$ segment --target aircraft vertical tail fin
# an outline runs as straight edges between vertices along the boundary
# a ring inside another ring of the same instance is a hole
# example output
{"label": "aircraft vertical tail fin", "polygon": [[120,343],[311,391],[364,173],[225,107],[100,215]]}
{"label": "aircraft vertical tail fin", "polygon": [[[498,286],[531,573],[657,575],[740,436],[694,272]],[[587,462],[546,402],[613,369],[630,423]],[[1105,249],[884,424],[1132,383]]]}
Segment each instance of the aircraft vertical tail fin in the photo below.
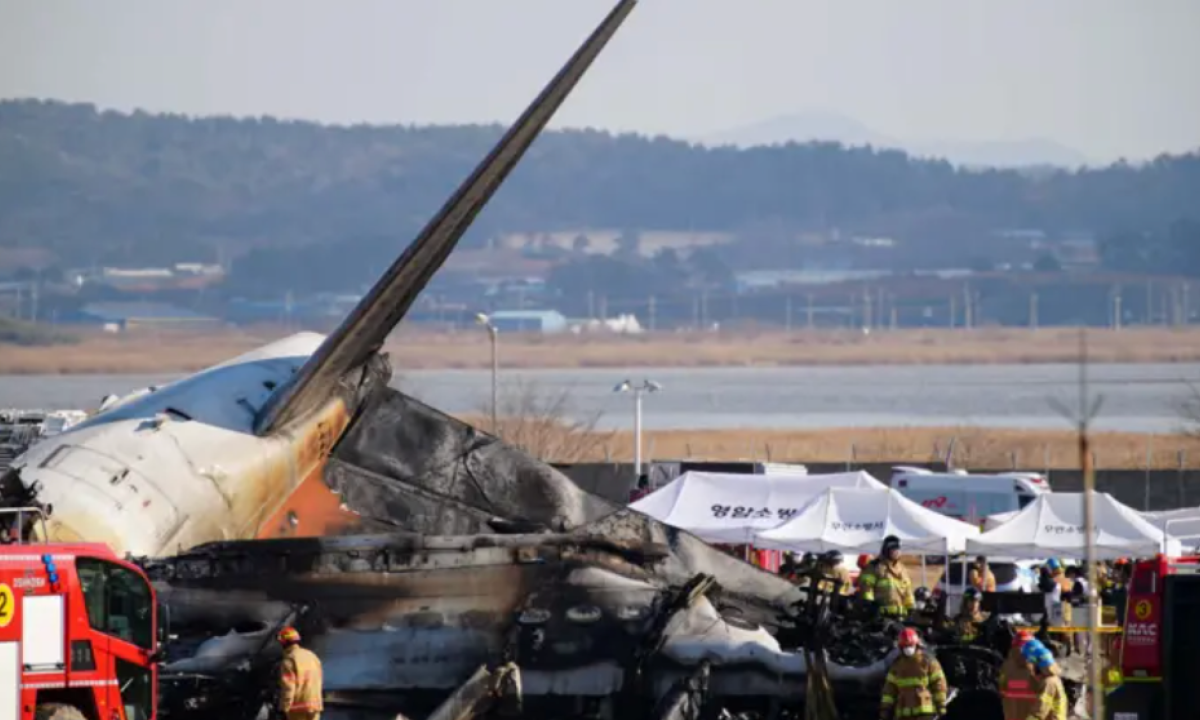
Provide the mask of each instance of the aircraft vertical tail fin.
{"label": "aircraft vertical tail fin", "polygon": [[477,216],[636,5],[636,0],[621,0],[605,18],[407,248],[289,382],[278,389],[260,411],[254,430],[260,435],[269,434],[306,415],[328,399],[341,378],[376,353]]}

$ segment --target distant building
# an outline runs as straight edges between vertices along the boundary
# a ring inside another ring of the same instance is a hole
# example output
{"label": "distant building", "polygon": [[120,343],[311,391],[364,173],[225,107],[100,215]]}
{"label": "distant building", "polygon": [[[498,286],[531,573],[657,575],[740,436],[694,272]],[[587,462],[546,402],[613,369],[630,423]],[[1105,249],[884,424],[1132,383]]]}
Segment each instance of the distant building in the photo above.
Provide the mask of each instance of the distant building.
{"label": "distant building", "polygon": [[93,303],[83,306],[76,319],[83,323],[98,324],[123,330],[142,328],[200,329],[220,325],[220,320],[185,309],[164,304],[143,302]]}
{"label": "distant building", "polygon": [[489,318],[496,329],[502,332],[530,332],[553,333],[564,332],[567,328],[567,320],[560,312],[552,310],[503,310],[490,313]]}

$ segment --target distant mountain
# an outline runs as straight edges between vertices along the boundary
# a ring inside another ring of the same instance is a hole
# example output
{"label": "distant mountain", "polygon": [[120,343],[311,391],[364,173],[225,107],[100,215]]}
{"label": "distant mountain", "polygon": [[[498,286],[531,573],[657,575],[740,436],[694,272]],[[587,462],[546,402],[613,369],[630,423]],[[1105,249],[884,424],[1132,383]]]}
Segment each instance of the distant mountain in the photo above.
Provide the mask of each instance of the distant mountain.
{"label": "distant mountain", "polygon": [[821,111],[808,111],[778,117],[698,138],[697,142],[707,145],[732,145],[740,147],[780,144],[791,142],[831,141],[850,146],[870,145],[874,147],[901,149],[914,156],[945,159],[960,166],[1015,168],[1034,166],[1078,167],[1091,163],[1082,153],[1051,140],[1033,139],[1014,141],[905,141],[876,132],[855,120],[836,113]]}

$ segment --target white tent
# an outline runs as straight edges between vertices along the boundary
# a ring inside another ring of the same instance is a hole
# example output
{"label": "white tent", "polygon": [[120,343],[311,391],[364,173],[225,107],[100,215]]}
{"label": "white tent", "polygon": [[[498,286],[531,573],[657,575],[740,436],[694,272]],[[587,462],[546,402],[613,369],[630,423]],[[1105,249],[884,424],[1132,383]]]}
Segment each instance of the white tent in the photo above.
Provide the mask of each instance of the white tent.
{"label": "white tent", "polygon": [[985,517],[983,527],[984,531],[990,531],[1017,517],[1022,511],[1018,510],[1004,512],[992,514]]}
{"label": "white tent", "polygon": [[665,486],[631,504],[631,508],[650,516],[668,525],[688,531],[709,542],[740,544],[752,542],[756,531],[768,529],[791,517],[816,496],[832,487],[856,487],[881,488],[886,487],[867,473],[859,472],[819,475],[763,475],[687,472]]}
{"label": "white tent", "polygon": [[[1079,559],[1084,557],[1086,552],[1083,524],[1083,493],[1052,493],[1040,496],[1010,520],[995,528],[967,541],[967,554],[993,556],[1040,557],[1062,556]],[[1179,542],[1166,540],[1162,531],[1136,511],[1120,503],[1106,493],[1095,493],[1094,498],[1096,532],[1094,540],[1098,559],[1111,559],[1126,556],[1151,556],[1160,552],[1179,554]]]}
{"label": "white tent", "polygon": [[1170,538],[1179,540],[1185,548],[1200,547],[1200,507],[1194,507],[1162,511],[1143,512],[1142,515]]}
{"label": "white tent", "polygon": [[755,545],[764,548],[799,551],[821,552],[834,549],[853,554],[878,552],[884,538],[892,534],[900,539],[905,553],[923,555],[942,555],[960,552],[964,549],[967,539],[981,534],[977,527],[925,508],[890,489],[831,488],[815,498],[790,520],[776,527],[759,533]]}

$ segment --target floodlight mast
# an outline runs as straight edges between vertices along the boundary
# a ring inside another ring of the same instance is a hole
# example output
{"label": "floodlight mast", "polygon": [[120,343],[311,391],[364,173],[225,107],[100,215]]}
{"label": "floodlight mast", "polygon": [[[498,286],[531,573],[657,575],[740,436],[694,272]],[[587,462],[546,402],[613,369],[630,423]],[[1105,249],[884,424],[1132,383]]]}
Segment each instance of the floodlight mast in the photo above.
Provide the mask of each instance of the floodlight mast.
{"label": "floodlight mast", "polygon": [[498,330],[489,315],[481,312],[475,315],[476,323],[485,327],[489,335],[491,354],[491,428],[493,436],[499,436],[498,415]]}
{"label": "floodlight mast", "polygon": [[641,384],[635,386],[628,378],[614,387],[614,392],[621,393],[632,393],[634,398],[634,424],[633,428],[634,442],[634,468],[635,482],[642,476],[642,397],[644,393],[660,392],[663,388],[661,384],[651,380],[643,380]]}

